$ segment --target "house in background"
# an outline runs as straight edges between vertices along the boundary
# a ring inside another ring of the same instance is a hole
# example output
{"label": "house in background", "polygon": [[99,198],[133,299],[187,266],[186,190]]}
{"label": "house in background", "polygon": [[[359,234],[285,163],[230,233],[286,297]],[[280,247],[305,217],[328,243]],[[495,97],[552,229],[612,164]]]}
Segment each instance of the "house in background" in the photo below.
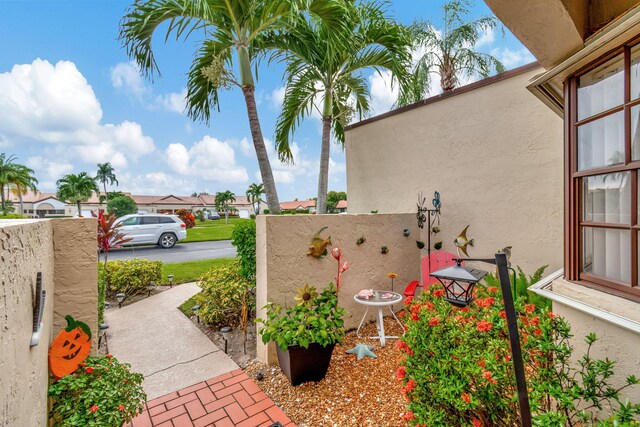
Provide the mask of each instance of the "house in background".
{"label": "house in background", "polygon": [[9,199],[13,204],[16,212],[24,215],[28,217],[41,218],[55,216],[61,216],[65,215],[65,203],[57,199],[55,193],[32,192],[30,191],[22,196],[23,212],[20,212],[20,201],[19,197],[11,193]]}
{"label": "house in background", "polygon": [[[607,357],[617,361],[621,384],[625,375],[640,374],[640,288],[639,284],[640,244],[639,174],[640,164],[640,2],[627,0],[485,0],[497,16],[535,56],[548,71],[534,77],[527,88],[563,120],[564,138],[553,142],[563,149],[562,195],[564,208],[562,240],[563,244],[563,269],[537,286],[537,292],[554,300],[554,310],[569,319],[577,338],[593,330],[601,340],[592,356]],[[633,401],[640,401],[640,389],[631,393]],[[580,340],[576,339],[574,345],[581,346]]]}
{"label": "house in background", "polygon": [[312,199],[310,200],[304,200],[300,201],[296,200],[293,201],[281,202],[280,205],[281,210],[286,211],[292,211],[294,210],[299,211],[303,211],[307,210],[311,213],[315,213],[316,209],[316,201]]}
{"label": "house in background", "polygon": [[347,213],[347,200],[341,200],[337,203],[336,208],[337,212],[340,213]]}

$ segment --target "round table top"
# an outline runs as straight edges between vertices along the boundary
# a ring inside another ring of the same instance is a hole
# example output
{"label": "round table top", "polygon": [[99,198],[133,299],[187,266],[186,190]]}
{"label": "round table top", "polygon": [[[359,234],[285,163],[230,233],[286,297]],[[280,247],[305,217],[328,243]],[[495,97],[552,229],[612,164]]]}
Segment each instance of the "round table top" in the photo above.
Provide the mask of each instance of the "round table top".
{"label": "round table top", "polygon": [[374,290],[374,296],[367,299],[359,297],[358,295],[354,295],[354,300],[358,303],[363,305],[374,306],[384,306],[391,305],[397,303],[402,300],[402,295],[396,292],[387,291],[381,290]]}

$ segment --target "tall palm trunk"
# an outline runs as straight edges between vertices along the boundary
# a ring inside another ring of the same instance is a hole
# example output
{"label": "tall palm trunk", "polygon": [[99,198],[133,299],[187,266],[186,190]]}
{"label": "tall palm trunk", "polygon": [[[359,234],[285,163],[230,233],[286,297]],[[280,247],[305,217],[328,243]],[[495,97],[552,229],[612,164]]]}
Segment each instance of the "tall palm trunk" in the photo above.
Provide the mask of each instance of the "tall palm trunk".
{"label": "tall palm trunk", "polygon": [[77,203],[78,215],[80,218],[82,215],[81,207],[81,203],[78,199]]}
{"label": "tall palm trunk", "polygon": [[1,208],[4,215],[6,215],[7,214],[5,197],[4,192],[4,185],[0,186],[0,190]]}
{"label": "tall palm trunk", "polygon": [[258,116],[254,93],[256,89],[252,86],[245,86],[242,88],[245,99],[252,137],[257,157],[262,180],[264,187],[268,205],[271,213],[278,213],[280,209],[279,201],[271,167],[265,145]]}
{"label": "tall palm trunk", "polygon": [[225,210],[225,222],[227,226],[229,222],[228,221],[228,217],[229,213],[228,210]]}
{"label": "tall palm trunk", "polygon": [[330,141],[332,120],[331,116],[323,116],[321,150],[320,163],[320,167],[318,183],[318,189],[316,209],[316,214],[323,214],[327,213],[328,172],[329,170],[330,148]]}
{"label": "tall palm trunk", "polygon": [[[103,183],[105,198],[105,205],[108,204],[108,197],[106,187],[106,180],[104,180]],[[98,194],[98,198],[99,200],[99,196]],[[106,209],[105,210],[106,212]]]}
{"label": "tall palm trunk", "polygon": [[19,188],[18,198],[19,197],[20,214],[23,215],[24,215],[24,210],[23,201],[22,192]]}

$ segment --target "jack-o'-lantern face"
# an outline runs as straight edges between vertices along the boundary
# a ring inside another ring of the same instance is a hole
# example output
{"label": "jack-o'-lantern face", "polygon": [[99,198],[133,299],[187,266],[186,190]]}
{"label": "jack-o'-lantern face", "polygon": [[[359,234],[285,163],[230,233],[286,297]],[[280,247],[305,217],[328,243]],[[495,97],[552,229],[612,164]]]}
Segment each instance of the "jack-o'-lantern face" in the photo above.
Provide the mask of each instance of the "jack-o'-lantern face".
{"label": "jack-o'-lantern face", "polygon": [[51,345],[49,351],[49,367],[51,372],[56,378],[60,378],[72,373],[77,370],[79,366],[89,355],[91,343],[91,332],[89,328],[85,323],[77,321],[68,315],[64,318],[68,321],[68,326],[56,336]]}

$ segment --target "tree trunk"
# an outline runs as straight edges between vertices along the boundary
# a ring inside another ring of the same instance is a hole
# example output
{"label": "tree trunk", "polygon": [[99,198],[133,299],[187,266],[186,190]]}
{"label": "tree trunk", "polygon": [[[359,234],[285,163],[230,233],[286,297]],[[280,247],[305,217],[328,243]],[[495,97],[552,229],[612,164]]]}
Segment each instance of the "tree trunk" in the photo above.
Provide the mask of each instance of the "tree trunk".
{"label": "tree trunk", "polygon": [[445,63],[440,67],[441,87],[444,93],[452,90],[456,88],[457,82],[457,78],[454,69],[451,64],[449,59],[445,57]]}
{"label": "tree trunk", "polygon": [[331,127],[332,119],[329,115],[323,118],[320,164],[320,168],[318,182],[318,190],[316,208],[316,214],[323,214],[327,213],[328,174],[329,170],[330,148]]}
{"label": "tree trunk", "polygon": [[82,217],[81,204],[79,200],[77,201],[78,215],[80,217]]}
{"label": "tree trunk", "polygon": [[4,193],[4,185],[0,186],[0,191],[1,207],[3,215],[5,215],[7,214],[6,207],[6,203]]}
{"label": "tree trunk", "polygon": [[228,214],[229,216],[228,210],[225,210],[225,222],[227,226],[229,222],[228,221]]}
{"label": "tree trunk", "polygon": [[[108,204],[108,197],[106,187],[106,181],[107,180],[103,181],[104,192],[105,196],[105,212],[106,210],[106,204]],[[98,195],[98,200],[99,198],[99,193]]]}
{"label": "tree trunk", "polygon": [[20,210],[20,214],[23,215],[24,215],[23,199],[22,195],[22,191],[20,190],[18,194],[19,200]]}
{"label": "tree trunk", "polygon": [[260,125],[254,94],[255,88],[252,86],[245,86],[242,88],[245,99],[249,121],[252,137],[262,179],[269,208],[272,213],[278,213],[280,210],[279,201],[271,167],[265,145]]}

